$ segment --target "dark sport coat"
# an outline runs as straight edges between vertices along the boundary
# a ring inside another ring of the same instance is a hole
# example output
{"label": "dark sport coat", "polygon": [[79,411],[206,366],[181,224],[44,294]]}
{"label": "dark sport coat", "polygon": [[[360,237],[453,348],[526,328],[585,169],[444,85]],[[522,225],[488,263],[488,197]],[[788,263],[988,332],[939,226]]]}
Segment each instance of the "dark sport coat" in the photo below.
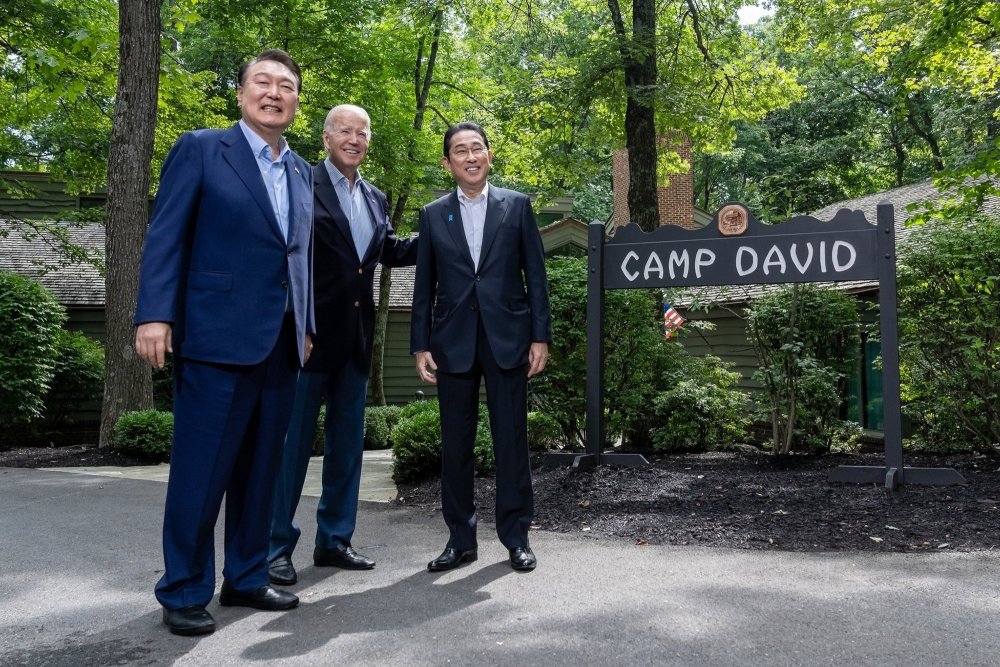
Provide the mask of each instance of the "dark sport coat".
{"label": "dark sport coat", "polygon": [[474,265],[463,228],[457,192],[453,192],[425,206],[420,213],[419,240],[411,325],[411,353],[429,350],[440,371],[452,373],[467,372],[473,365],[480,314],[486,335],[497,363],[501,368],[510,369],[528,362],[528,350],[532,342],[552,342],[552,327],[542,243],[528,197],[515,191],[490,186],[478,270]]}
{"label": "dark sport coat", "polygon": [[314,271],[316,327],[315,346],[304,370],[312,372],[332,372],[351,360],[360,371],[367,373],[370,369],[375,318],[373,287],[374,270],[379,262],[389,267],[414,265],[417,254],[416,239],[398,239],[389,221],[386,196],[377,188],[361,180],[362,193],[375,225],[374,233],[364,257],[359,260],[347,218],[341,208],[338,196],[325,165],[322,161],[312,168],[314,191]]}

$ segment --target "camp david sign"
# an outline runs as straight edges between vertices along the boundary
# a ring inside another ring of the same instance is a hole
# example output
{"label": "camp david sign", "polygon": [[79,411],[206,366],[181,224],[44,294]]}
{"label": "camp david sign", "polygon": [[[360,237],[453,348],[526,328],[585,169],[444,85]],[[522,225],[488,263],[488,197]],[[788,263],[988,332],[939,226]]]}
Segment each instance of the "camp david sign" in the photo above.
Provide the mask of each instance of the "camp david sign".
{"label": "camp david sign", "polygon": [[554,452],[547,455],[547,464],[565,462],[583,470],[603,462],[625,465],[646,465],[646,460],[638,453],[604,452],[604,291],[609,289],[878,280],[886,463],[882,466],[840,466],[831,473],[831,481],[872,483],[883,482],[890,489],[904,482],[923,484],[957,484],[965,481],[954,469],[904,467],[902,457],[899,364],[896,299],[896,266],[893,206],[887,201],[877,206],[877,224],[870,224],[861,211],[841,209],[829,223],[804,215],[773,226],[756,220],[743,204],[732,202],[719,209],[709,226],[694,231],[667,224],[648,234],[632,224],[619,229],[613,238],[606,239],[603,223],[596,221],[589,225],[588,243],[586,423],[586,454]]}
{"label": "camp david sign", "polygon": [[[688,230],[675,226],[664,226],[648,234],[631,225],[621,229],[604,247],[604,287],[610,288],[723,285],[839,281],[873,279],[877,277],[877,228],[867,222],[861,212],[841,210],[831,222],[822,222],[813,218],[800,217],[778,225],[766,225],[756,220],[739,205],[731,204],[719,212],[718,223],[699,230]],[[733,213],[734,208],[742,213],[742,224],[735,224],[732,219],[741,217]],[[729,208],[728,222],[721,216]]]}

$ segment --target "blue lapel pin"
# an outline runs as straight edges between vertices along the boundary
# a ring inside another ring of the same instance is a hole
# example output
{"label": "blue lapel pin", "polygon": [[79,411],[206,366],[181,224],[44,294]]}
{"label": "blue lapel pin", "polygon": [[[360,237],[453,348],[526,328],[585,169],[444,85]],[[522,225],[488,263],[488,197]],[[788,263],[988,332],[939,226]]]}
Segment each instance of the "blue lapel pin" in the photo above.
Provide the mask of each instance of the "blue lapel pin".
{"label": "blue lapel pin", "polygon": [[451,214],[448,215],[448,220],[449,222],[453,221],[453,215]]}

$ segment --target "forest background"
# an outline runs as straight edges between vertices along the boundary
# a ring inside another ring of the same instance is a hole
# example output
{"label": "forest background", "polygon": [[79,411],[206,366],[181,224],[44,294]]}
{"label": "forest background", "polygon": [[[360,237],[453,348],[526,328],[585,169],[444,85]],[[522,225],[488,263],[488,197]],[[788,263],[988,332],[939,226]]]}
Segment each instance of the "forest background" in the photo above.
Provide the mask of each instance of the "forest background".
{"label": "forest background", "polygon": [[[768,3],[755,24],[740,23],[743,0],[447,0],[281,0],[264,4],[247,0],[9,0],[0,18],[0,124],[0,169],[47,171],[79,193],[107,186],[108,208],[90,214],[108,226],[105,256],[75,258],[99,263],[106,273],[108,330],[102,445],[120,414],[152,405],[150,373],[130,353],[137,261],[147,220],[147,203],[166,153],[181,132],[200,127],[224,127],[236,120],[236,73],[240,64],[264,48],[285,48],[303,69],[302,109],[286,135],[292,147],[311,162],[322,158],[322,121],[331,105],[352,102],[368,109],[374,134],[363,174],[389,195],[393,223],[402,231],[413,229],[418,208],[451,183],[438,164],[442,132],[449,123],[472,119],[487,127],[495,155],[494,182],[549,198],[572,193],[575,218],[607,220],[611,209],[611,154],[628,147],[630,167],[629,205],[633,220],[648,230],[657,225],[656,189],[674,173],[693,172],[696,205],[711,211],[727,200],[741,200],[763,221],[775,222],[843,200],[934,177],[945,187],[957,185],[964,202],[975,206],[991,187],[999,162],[1000,4],[986,0],[791,0]],[[659,137],[690,138],[694,157],[687,165]],[[15,221],[1,233],[54,233],[42,223]]]}

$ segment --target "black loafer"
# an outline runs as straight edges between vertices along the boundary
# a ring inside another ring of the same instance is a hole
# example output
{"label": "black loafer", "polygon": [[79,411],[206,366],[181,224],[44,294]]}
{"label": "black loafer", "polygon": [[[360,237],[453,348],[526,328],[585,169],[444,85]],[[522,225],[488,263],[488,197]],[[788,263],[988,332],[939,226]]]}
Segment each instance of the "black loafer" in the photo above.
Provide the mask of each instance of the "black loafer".
{"label": "black loafer", "polygon": [[511,567],[515,570],[522,571],[530,571],[536,568],[537,560],[530,547],[519,547],[509,550],[509,555]]}
{"label": "black loafer", "polygon": [[267,611],[279,611],[294,608],[299,602],[298,597],[291,593],[275,589],[270,586],[263,586],[251,592],[243,592],[235,590],[228,581],[224,581],[219,597],[219,603],[223,606],[242,606]]}
{"label": "black loafer", "polygon": [[269,579],[271,584],[280,585],[292,585],[297,583],[297,574],[289,556],[284,554],[279,556],[269,563]]}
{"label": "black loafer", "polygon": [[365,570],[374,568],[375,561],[354,551],[350,545],[339,544],[332,548],[327,548],[316,546],[314,550],[314,565],[320,567],[332,566],[352,570]]}
{"label": "black loafer", "polygon": [[451,547],[447,547],[438,558],[428,563],[428,570],[433,572],[450,570],[455,568],[464,563],[477,561],[477,549],[465,550],[459,550]]}
{"label": "black loafer", "polygon": [[215,622],[210,613],[202,606],[195,605],[176,609],[163,609],[163,621],[168,627],[171,633],[183,636],[192,636],[212,633],[215,629]]}

